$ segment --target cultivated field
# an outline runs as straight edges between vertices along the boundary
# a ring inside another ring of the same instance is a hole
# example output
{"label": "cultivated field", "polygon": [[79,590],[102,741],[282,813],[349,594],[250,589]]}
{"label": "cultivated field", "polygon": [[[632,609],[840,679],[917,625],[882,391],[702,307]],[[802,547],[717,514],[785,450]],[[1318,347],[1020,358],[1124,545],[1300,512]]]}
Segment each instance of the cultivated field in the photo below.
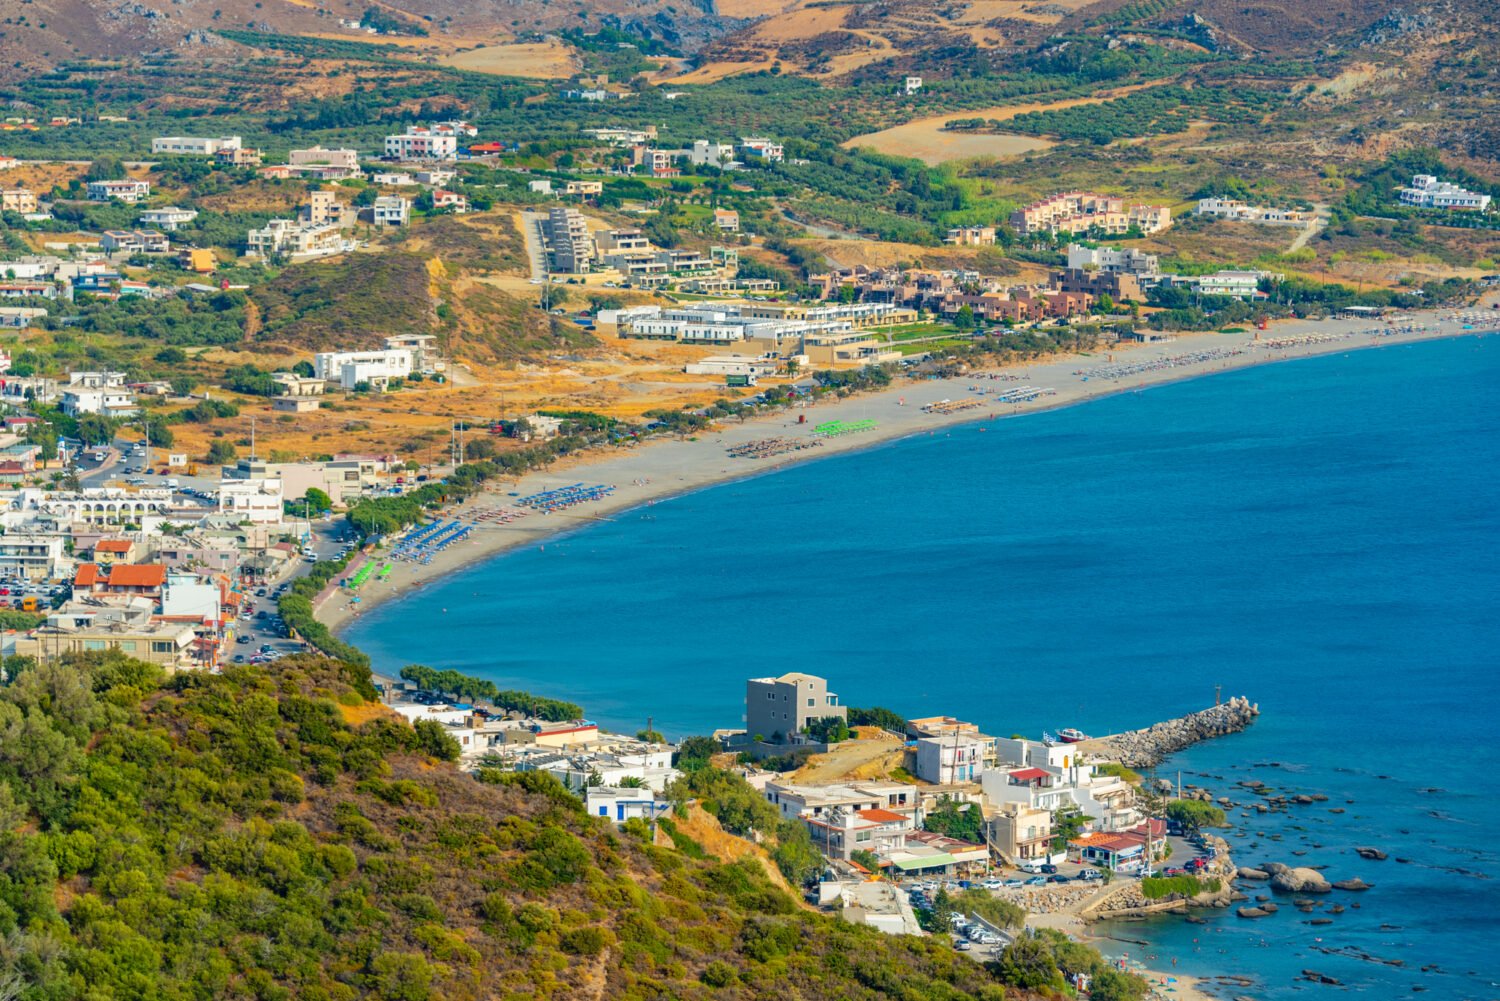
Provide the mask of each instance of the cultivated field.
{"label": "cultivated field", "polygon": [[461,69],[498,75],[544,79],[566,79],[578,71],[572,49],[556,40],[539,43],[519,43],[489,46],[455,53],[441,60],[444,64]]}

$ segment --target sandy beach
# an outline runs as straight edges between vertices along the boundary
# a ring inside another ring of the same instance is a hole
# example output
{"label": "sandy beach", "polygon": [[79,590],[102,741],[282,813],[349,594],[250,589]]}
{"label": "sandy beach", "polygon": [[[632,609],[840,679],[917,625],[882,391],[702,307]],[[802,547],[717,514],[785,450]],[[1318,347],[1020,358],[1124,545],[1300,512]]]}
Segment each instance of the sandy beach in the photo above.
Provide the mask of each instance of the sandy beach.
{"label": "sandy beach", "polygon": [[[616,489],[605,498],[550,513],[533,512],[506,524],[480,521],[467,539],[433,555],[429,563],[399,562],[386,580],[369,579],[360,590],[357,604],[339,589],[318,608],[318,617],[336,631],[378,603],[418,592],[424,584],[467,564],[606,520],[626,510],[730,480],[772,472],[792,464],[837,455],[913,435],[937,432],[961,423],[997,421],[1171,382],[1286,360],[1500,330],[1500,314],[1476,309],[1405,313],[1391,325],[1369,320],[1284,321],[1263,332],[1189,334],[1165,343],[1119,347],[1093,354],[1064,356],[1029,364],[982,370],[947,379],[899,379],[890,389],[794,407],[779,413],[742,422],[730,420],[691,439],[659,439],[616,450],[600,449],[516,479],[490,481],[480,495],[443,513],[444,518],[465,520],[490,509],[518,509],[517,497],[578,483],[612,485]],[[727,450],[772,438],[813,439],[813,426],[833,421],[874,421],[871,430],[824,439],[816,446],[765,459],[735,458]],[[1029,386],[1052,391],[1023,403],[1001,403],[995,396]],[[923,410],[932,405],[973,400],[979,405],[942,412]]]}

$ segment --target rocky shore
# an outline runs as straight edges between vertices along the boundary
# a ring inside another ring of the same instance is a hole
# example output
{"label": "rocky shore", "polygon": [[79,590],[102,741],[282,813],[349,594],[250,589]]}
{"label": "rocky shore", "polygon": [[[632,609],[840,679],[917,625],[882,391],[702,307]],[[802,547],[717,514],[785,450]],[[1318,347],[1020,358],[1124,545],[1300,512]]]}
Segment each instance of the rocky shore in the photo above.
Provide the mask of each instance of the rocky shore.
{"label": "rocky shore", "polygon": [[1213,707],[1141,729],[1082,742],[1080,749],[1089,755],[1105,760],[1116,761],[1132,768],[1150,767],[1158,764],[1169,755],[1202,741],[1242,731],[1247,728],[1259,714],[1258,706],[1241,695]]}

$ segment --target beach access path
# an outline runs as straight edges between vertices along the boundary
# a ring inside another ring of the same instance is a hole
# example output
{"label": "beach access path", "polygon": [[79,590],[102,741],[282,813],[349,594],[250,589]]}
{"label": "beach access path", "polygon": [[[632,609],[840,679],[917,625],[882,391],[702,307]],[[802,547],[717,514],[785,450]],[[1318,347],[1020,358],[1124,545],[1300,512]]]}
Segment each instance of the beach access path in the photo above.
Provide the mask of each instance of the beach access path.
{"label": "beach access path", "polygon": [[[692,438],[658,438],[620,449],[598,449],[515,479],[496,479],[466,504],[445,510],[441,517],[462,520],[481,510],[517,506],[517,497],[579,483],[613,485],[616,489],[605,498],[547,514],[533,513],[506,524],[479,522],[467,538],[433,555],[429,563],[399,562],[387,580],[367,580],[356,604],[337,592],[321,603],[316,615],[335,632],[380,602],[420,593],[422,586],[469,563],[603,521],[626,510],[727,481],[765,473],[811,459],[823,459],[907,436],[940,432],[955,425],[991,422],[1166,383],[1292,359],[1500,330],[1500,311],[1473,309],[1402,313],[1404,332],[1371,319],[1283,321],[1262,332],[1185,334],[1170,342],[1128,346],[989,369],[944,379],[913,380],[899,377],[890,389],[794,406],[776,414],[739,421],[731,418]],[[821,439],[821,445],[764,459],[732,458],[725,450],[772,437],[812,437],[814,425],[835,421],[875,421],[873,430]],[[1025,403],[1001,404],[993,395],[1022,385],[1056,390]],[[979,400],[982,406],[944,413],[923,411],[924,406],[967,398]]]}

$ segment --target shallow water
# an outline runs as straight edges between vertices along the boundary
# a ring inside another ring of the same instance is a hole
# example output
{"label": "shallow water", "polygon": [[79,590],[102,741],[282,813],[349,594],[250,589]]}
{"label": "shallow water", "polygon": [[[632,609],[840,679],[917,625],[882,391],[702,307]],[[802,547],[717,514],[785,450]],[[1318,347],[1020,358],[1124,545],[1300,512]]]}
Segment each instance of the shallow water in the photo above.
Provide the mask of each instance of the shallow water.
{"label": "shallow water", "polygon": [[[419,661],[578,701],[600,722],[631,731],[652,720],[672,737],[740,723],[744,678],[802,668],[824,675],[847,704],[887,706],[909,716],[954,713],[1001,734],[1074,726],[1097,734],[1141,725],[1211,704],[1216,686],[1259,702],[1264,714],[1249,732],[1180,754],[1158,772],[1223,791],[1249,775],[1286,791],[1327,793],[1332,800],[1272,819],[1232,817],[1237,861],[1327,865],[1330,879],[1359,875],[1376,888],[1326,902],[1358,905],[1317,928],[1285,900],[1279,914],[1255,922],[1217,913],[1206,926],[1169,919],[1111,930],[1153,944],[1143,952],[1190,973],[1246,972],[1257,985],[1227,992],[1274,999],[1339,989],[1294,981],[1308,967],[1382,998],[1426,987],[1425,998],[1500,998],[1498,805],[1486,781],[1500,767],[1500,737],[1494,720],[1500,525],[1500,338],[1474,338],[1396,346],[1268,366],[1118,396],[1059,411],[939,432],[658,503],[572,536],[497,558],[365,615],[346,635],[389,671]],[[1379,844],[1393,859],[1365,863],[1351,849]],[[1360,950],[1399,967],[1317,949]]]}

